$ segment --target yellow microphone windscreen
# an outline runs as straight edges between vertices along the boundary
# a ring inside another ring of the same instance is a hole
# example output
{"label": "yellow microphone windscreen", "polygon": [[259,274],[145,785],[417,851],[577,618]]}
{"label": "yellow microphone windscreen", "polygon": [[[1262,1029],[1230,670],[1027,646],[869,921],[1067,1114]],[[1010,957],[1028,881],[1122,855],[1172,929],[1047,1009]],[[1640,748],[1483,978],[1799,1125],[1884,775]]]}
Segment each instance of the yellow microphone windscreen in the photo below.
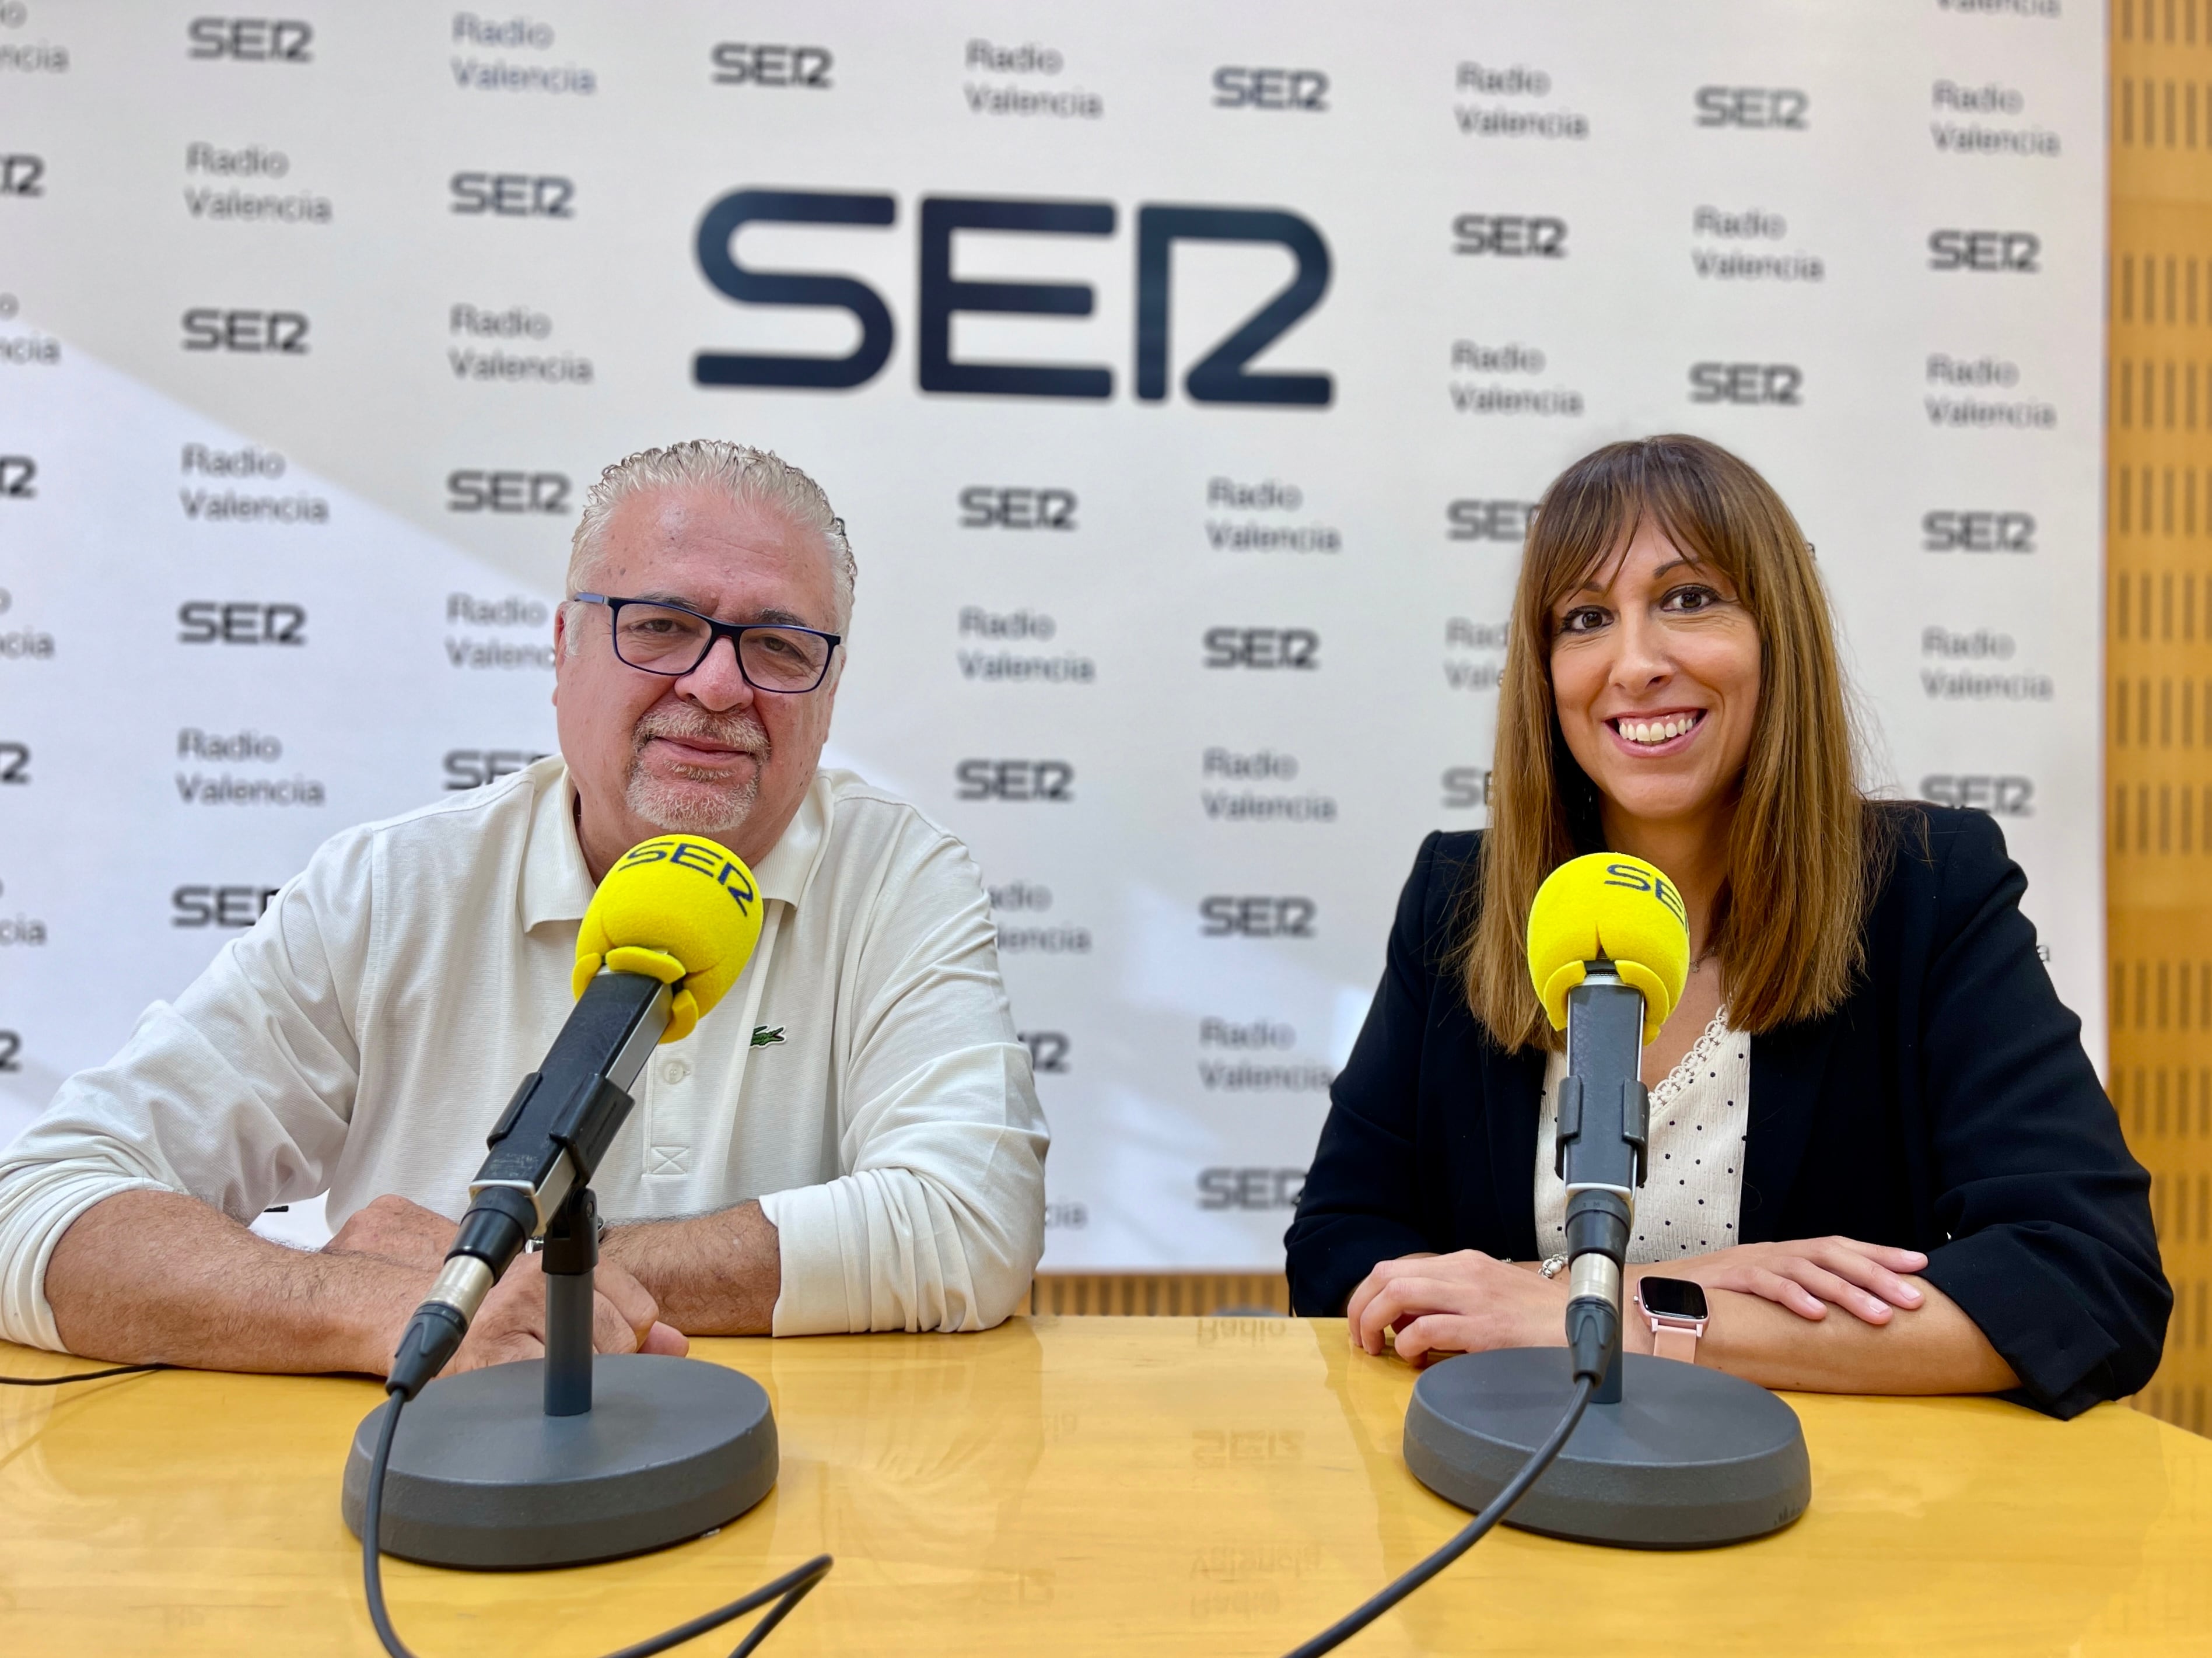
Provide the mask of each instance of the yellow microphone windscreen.
{"label": "yellow microphone windscreen", "polygon": [[1620,853],[1594,853],[1575,859],[1556,868],[1542,884],[1531,908],[1527,933],[1528,964],[1534,986],[1555,1029],[1565,1028],[1568,994],[1584,977],[1586,962],[1609,958],[1620,977],[1644,997],[1644,1042],[1652,1042],[1680,998],[1688,972],[1688,940],[1683,902],[1671,882],[1654,865]]}
{"label": "yellow microphone windscreen", "polygon": [[743,861],[712,840],[674,834],[640,842],[617,861],[600,884],[582,920],[572,983],[578,996],[601,969],[653,976],[672,986],[672,1020],[660,1041],[674,1042],[688,1035],[734,983],[759,941],[763,906],[752,873]]}

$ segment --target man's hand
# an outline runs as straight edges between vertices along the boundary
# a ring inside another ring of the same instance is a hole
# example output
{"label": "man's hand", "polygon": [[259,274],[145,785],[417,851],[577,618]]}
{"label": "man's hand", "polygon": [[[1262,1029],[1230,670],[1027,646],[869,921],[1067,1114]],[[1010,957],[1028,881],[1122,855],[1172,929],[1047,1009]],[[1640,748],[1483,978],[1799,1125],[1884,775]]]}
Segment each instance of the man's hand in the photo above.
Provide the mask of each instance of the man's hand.
{"label": "man's hand", "polygon": [[[540,1254],[527,1253],[520,1255],[484,1300],[447,1374],[544,1356],[545,1287]],[[592,1344],[596,1353],[619,1354],[635,1351],[680,1357],[688,1351],[688,1339],[672,1326],[660,1321],[653,1298],[630,1274],[603,1259],[595,1268]]]}
{"label": "man's hand", "polygon": [[1379,1263],[1349,1297],[1347,1320],[1352,1343],[1372,1356],[1382,1353],[1385,1333],[1395,1330],[1397,1355],[1417,1364],[1447,1354],[1515,1347],[1564,1345],[1565,1279],[1549,1281],[1504,1260],[1471,1250],[1443,1255],[1413,1255]]}
{"label": "man's hand", "polygon": [[[447,1374],[544,1356],[545,1333],[544,1280],[539,1255],[520,1254],[484,1301]],[[325,1254],[372,1255],[435,1274],[458,1232],[459,1223],[395,1193],[378,1197],[349,1218],[325,1248]],[[645,1352],[680,1356],[689,1350],[685,1336],[659,1319],[656,1301],[628,1272],[603,1258],[594,1269],[593,1347],[599,1353]],[[400,1333],[395,1330],[391,1345],[395,1350]]]}
{"label": "man's hand", "polygon": [[459,1223],[397,1194],[387,1194],[375,1198],[348,1218],[324,1249],[324,1253],[370,1255],[437,1272],[458,1233]]}
{"label": "man's hand", "polygon": [[1924,1291],[1899,1274],[1920,1272],[1927,1264],[1927,1255],[1917,1251],[1832,1236],[1824,1238],[1741,1246],[1632,1270],[1632,1280],[1645,1272],[1690,1279],[1706,1288],[1731,1290],[1763,1297],[1811,1321],[1825,1318],[1830,1303],[1845,1309],[1868,1325],[1888,1324],[1897,1310],[1916,1310],[1925,1303]]}

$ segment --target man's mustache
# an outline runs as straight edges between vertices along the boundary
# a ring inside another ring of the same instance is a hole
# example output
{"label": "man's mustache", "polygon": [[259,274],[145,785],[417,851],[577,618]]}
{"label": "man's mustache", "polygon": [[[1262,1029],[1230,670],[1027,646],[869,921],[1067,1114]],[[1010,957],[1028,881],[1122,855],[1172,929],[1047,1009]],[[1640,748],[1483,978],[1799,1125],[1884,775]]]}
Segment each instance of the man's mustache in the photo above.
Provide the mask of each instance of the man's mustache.
{"label": "man's mustache", "polygon": [[764,727],[754,716],[737,711],[718,715],[702,709],[651,711],[639,721],[634,731],[635,745],[641,750],[647,742],[657,738],[706,741],[765,757],[771,745]]}

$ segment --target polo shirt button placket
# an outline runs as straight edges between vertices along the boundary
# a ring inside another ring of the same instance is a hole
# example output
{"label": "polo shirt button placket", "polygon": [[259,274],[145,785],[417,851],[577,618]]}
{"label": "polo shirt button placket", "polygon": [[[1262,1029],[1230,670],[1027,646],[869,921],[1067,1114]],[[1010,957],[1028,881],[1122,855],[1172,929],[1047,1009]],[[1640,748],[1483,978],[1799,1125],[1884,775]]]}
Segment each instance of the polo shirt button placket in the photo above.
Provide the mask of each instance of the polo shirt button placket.
{"label": "polo shirt button placket", "polygon": [[[688,1145],[670,1143],[658,1138],[649,1147],[647,1172],[648,1177],[684,1177],[691,1172],[691,1147]],[[673,1054],[662,1059],[657,1066],[657,1080],[663,1088],[676,1088],[686,1083],[693,1072],[690,1060]]]}

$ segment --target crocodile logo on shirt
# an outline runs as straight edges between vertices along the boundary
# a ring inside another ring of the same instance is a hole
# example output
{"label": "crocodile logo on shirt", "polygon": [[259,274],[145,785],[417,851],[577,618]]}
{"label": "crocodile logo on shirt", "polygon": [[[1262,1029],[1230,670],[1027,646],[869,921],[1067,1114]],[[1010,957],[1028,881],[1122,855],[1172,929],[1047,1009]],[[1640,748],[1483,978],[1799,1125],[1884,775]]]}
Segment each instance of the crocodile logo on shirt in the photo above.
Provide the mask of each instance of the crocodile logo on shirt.
{"label": "crocodile logo on shirt", "polygon": [[784,1026],[770,1027],[757,1026],[750,1039],[750,1046],[756,1048],[785,1042]]}

